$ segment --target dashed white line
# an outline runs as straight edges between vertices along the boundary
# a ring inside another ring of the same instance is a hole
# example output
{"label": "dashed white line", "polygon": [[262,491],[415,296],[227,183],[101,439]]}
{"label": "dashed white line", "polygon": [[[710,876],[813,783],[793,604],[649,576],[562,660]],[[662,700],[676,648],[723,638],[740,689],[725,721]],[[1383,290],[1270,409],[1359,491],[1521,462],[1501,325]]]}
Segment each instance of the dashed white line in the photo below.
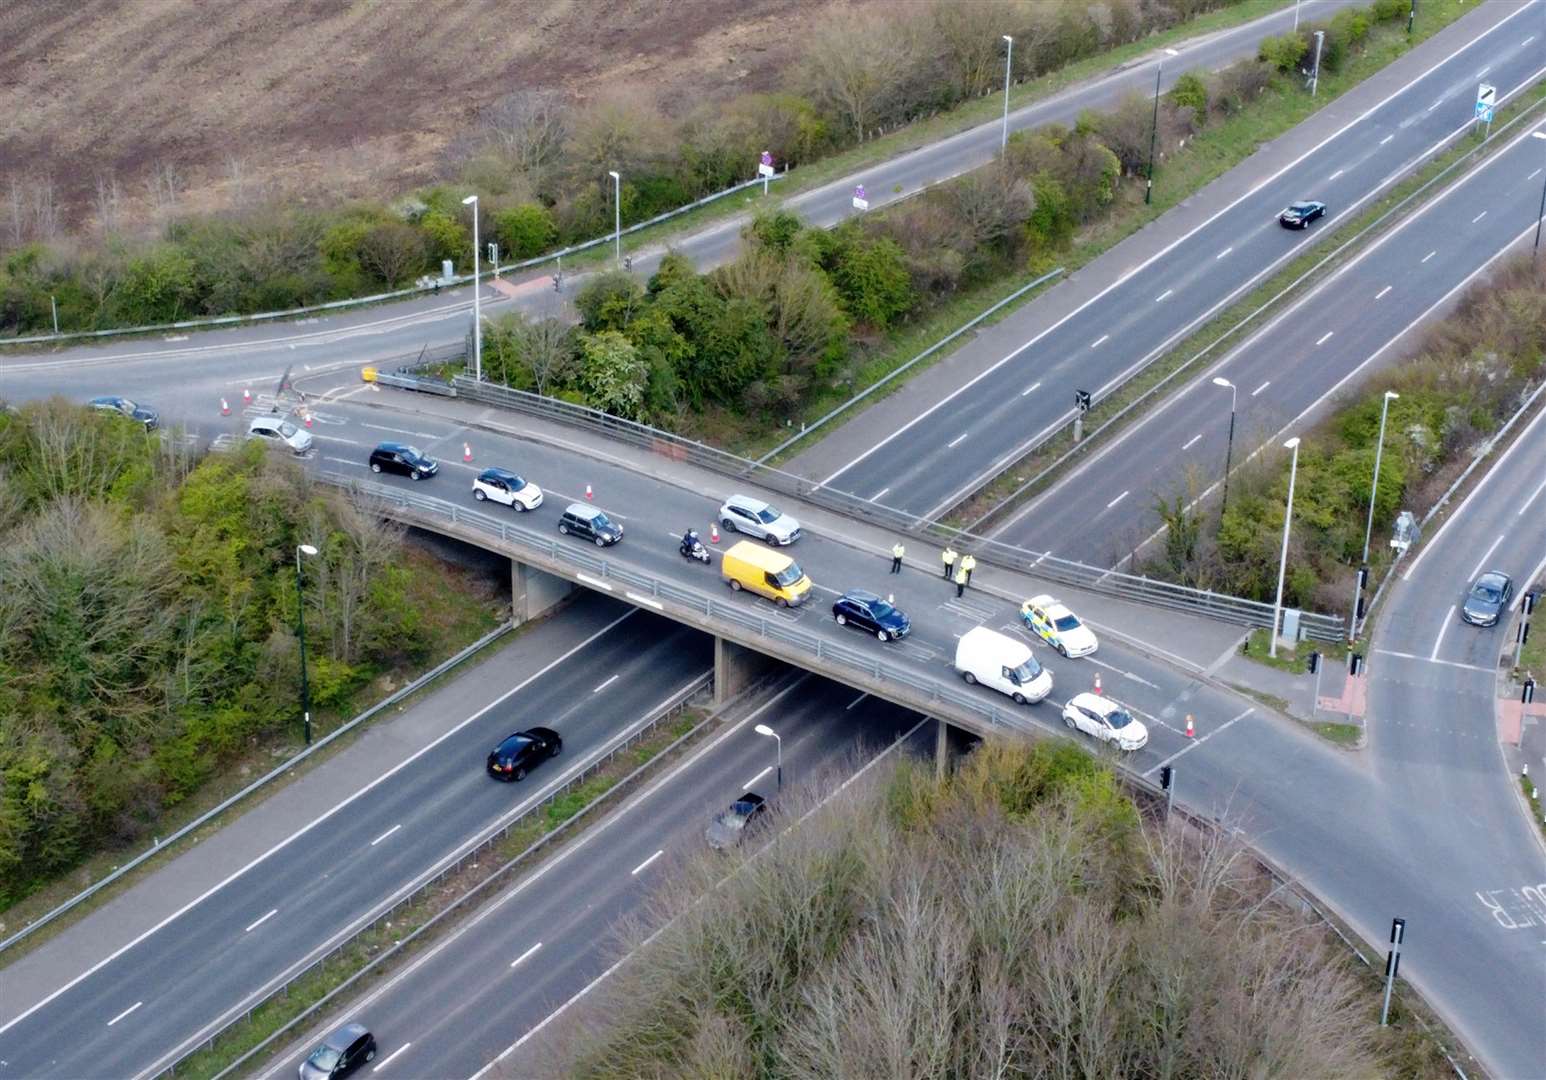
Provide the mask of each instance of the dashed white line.
{"label": "dashed white line", "polygon": [[511,963],[509,967],[514,968],[533,955],[542,947],[542,943],[538,942],[526,950]]}
{"label": "dashed white line", "polygon": [[649,857],[631,871],[632,877],[637,875],[646,868],[663,854],[663,850],[657,850],[654,854]]}
{"label": "dashed white line", "polygon": [[1250,396],[1253,397],[1257,396],[1271,385],[1271,380],[1269,380],[1264,382],[1254,390],[1252,392]]}
{"label": "dashed white line", "polygon": [[255,929],[277,913],[278,908],[274,908],[245,928],[244,933],[249,933]]}
{"label": "dashed white line", "polygon": [[889,486],[882,489],[874,495],[867,501],[875,502],[888,493],[890,489]]}
{"label": "dashed white line", "polygon": [[862,693],[852,701],[845,707],[845,711],[851,710],[863,701],[869,696],[868,693]]}
{"label": "dashed white line", "polygon": [[1439,651],[1446,632],[1455,613],[1456,607],[1452,604],[1442,622],[1440,631],[1436,639],[1431,653],[1429,659],[1432,660],[1437,660]]}
{"label": "dashed white line", "polygon": [[1426,111],[1430,112],[1436,109],[1442,104],[1444,99],[1441,98],[1435,101]]}
{"label": "dashed white line", "polygon": [[1471,220],[1473,224],[1477,223],[1486,216],[1488,210],[1484,210]]}
{"label": "dashed white line", "polygon": [[1492,65],[1488,65],[1479,71],[1474,77],[1475,78],[1479,79],[1485,76],[1491,69]]}
{"label": "dashed white line", "polygon": [[743,786],[743,790],[751,790],[755,784],[772,770],[772,766],[766,767],[755,776],[746,782]]}
{"label": "dashed white line", "polygon": [[1521,44],[1521,48],[1522,48],[1530,43],[1534,40],[1535,35],[1533,34],[1523,40]]}
{"label": "dashed white line", "polygon": [[1382,139],[1378,145],[1382,146],[1388,143],[1395,137],[1391,134]]}
{"label": "dashed white line", "polygon": [[413,1044],[410,1042],[406,1042],[373,1067],[373,1072],[379,1071],[384,1068],[396,1058],[407,1050]]}
{"label": "dashed white line", "polygon": [[360,426],[369,429],[402,435],[406,435],[426,439],[437,440],[442,437],[437,434],[414,431],[409,431],[392,427],[375,425],[361,422]]}
{"label": "dashed white line", "polygon": [[1110,509],[1122,501],[1130,492],[1125,489],[1122,493],[1106,505],[1106,509]]}
{"label": "dashed white line", "polygon": [[1215,257],[1217,262],[1232,252],[1233,248],[1232,245],[1222,251]]}
{"label": "dashed white line", "polygon": [[1546,480],[1543,480],[1541,485],[1538,486],[1531,495],[1520,507],[1516,513],[1516,517],[1524,514],[1525,512],[1546,487]]}
{"label": "dashed white line", "polygon": [[139,1001],[118,1015],[108,1022],[107,1026],[112,1026],[132,1013],[142,1006],[143,1001]]}
{"label": "dashed white line", "polygon": [[1500,534],[1493,543],[1487,550],[1471,573],[1470,578],[1473,579],[1480,573],[1498,547],[1501,543],[1504,537]]}
{"label": "dashed white line", "polygon": [[1527,177],[1527,180],[1533,180],[1536,176],[1540,174],[1542,170],[1538,168]]}
{"label": "dashed white line", "polygon": [[1334,335],[1334,331],[1329,331],[1315,342],[1315,346],[1320,346],[1330,339]]}
{"label": "dashed white line", "polygon": [[594,694],[600,692],[620,678],[620,673],[615,673],[602,683],[595,687],[592,692]]}
{"label": "dashed white line", "polygon": [[1187,450],[1202,438],[1201,433],[1197,433],[1181,447],[1183,450]]}
{"label": "dashed white line", "polygon": [[401,829],[400,823],[393,826],[375,839],[371,841],[370,846],[375,846]]}
{"label": "dashed white line", "polygon": [[1380,290],[1376,295],[1374,299],[1379,300],[1391,290],[1393,286],[1387,285]]}
{"label": "dashed white line", "polygon": [[947,444],[947,448],[954,448],[968,437],[969,432],[964,432],[949,443]]}
{"label": "dashed white line", "polygon": [[1092,342],[1091,349],[1096,348],[1108,340],[1110,335],[1108,334],[1104,334],[1093,343]]}
{"label": "dashed white line", "polygon": [[1171,296],[1174,290],[1172,289],[1168,289],[1157,297],[1156,296],[1155,302],[1160,302]]}
{"label": "dashed white line", "polygon": [[1027,396],[1036,390],[1041,386],[1041,382],[1039,381],[1032,384],[1019,394],[1022,397]]}
{"label": "dashed white line", "polygon": [[1328,183],[1340,177],[1345,171],[1345,169],[1339,169],[1328,178]]}
{"label": "dashed white line", "polygon": [[1430,252],[1419,261],[1424,264],[1436,255],[1436,250]]}

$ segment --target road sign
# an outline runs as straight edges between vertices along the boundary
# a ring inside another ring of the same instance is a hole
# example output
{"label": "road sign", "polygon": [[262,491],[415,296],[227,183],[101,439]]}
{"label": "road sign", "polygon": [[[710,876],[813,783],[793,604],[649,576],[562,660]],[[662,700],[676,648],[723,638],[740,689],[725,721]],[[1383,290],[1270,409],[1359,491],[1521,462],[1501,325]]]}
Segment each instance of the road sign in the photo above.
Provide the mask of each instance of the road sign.
{"label": "road sign", "polygon": [[1416,542],[1419,536],[1419,526],[1413,514],[1408,511],[1403,511],[1398,514],[1390,543],[1391,547],[1404,554],[1412,544]]}
{"label": "road sign", "polygon": [[852,203],[854,208],[862,211],[868,210],[869,205],[864,184],[860,184],[855,187]]}
{"label": "road sign", "polygon": [[765,178],[773,176],[775,172],[773,158],[770,152],[764,151],[761,155],[758,170],[758,174]]}
{"label": "road sign", "polygon": [[1488,84],[1479,84],[1475,108],[1475,118],[1489,124],[1491,124],[1496,96],[1496,88]]}

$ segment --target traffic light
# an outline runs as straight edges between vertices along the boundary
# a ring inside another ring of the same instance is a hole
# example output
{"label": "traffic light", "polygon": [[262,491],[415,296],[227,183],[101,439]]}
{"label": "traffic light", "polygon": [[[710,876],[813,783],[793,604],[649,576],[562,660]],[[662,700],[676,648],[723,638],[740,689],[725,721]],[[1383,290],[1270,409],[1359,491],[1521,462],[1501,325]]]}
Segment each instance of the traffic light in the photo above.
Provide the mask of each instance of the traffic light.
{"label": "traffic light", "polygon": [[1364,659],[1363,655],[1355,652],[1349,655],[1349,674],[1355,676],[1361,674],[1364,666]]}
{"label": "traffic light", "polygon": [[1532,613],[1533,609],[1537,602],[1538,598],[1537,592],[1533,591],[1528,591],[1523,595],[1522,602],[1522,614],[1528,616]]}
{"label": "traffic light", "polygon": [[1312,674],[1318,673],[1321,659],[1321,654],[1317,651],[1311,651],[1307,657],[1307,673]]}
{"label": "traffic light", "polygon": [[1173,767],[1169,765],[1163,765],[1160,771],[1160,779],[1162,789],[1168,791],[1171,787],[1173,775]]}
{"label": "traffic light", "polygon": [[1370,570],[1369,565],[1365,564],[1358,569],[1358,590],[1362,591],[1367,589]]}

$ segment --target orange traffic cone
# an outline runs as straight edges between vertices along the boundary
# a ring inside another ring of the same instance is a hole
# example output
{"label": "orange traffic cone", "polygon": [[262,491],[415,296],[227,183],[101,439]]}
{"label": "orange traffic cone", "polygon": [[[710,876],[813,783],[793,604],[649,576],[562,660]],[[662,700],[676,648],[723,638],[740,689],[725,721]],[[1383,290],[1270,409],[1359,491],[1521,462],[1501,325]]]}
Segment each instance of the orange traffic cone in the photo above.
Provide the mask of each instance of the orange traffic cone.
{"label": "orange traffic cone", "polygon": [[711,543],[719,543],[719,534],[717,528],[717,524],[713,524],[711,527]]}
{"label": "orange traffic cone", "polygon": [[591,485],[587,483],[585,490],[585,497],[588,501],[593,499],[593,494]]}
{"label": "orange traffic cone", "polygon": [[472,462],[472,453],[470,447],[470,443],[464,442],[464,462]]}
{"label": "orange traffic cone", "polygon": [[1192,714],[1186,715],[1186,722],[1185,737],[1190,738],[1195,736],[1194,720]]}
{"label": "orange traffic cone", "polygon": [[1097,695],[1102,695],[1103,693],[1100,674],[1096,671],[1094,678],[1094,685],[1093,692]]}
{"label": "orange traffic cone", "polygon": [[226,399],[223,396],[220,401],[220,411],[222,416],[230,416],[230,408]]}
{"label": "orange traffic cone", "polygon": [[251,405],[251,396],[250,389],[244,387],[243,394],[243,401],[244,405]]}

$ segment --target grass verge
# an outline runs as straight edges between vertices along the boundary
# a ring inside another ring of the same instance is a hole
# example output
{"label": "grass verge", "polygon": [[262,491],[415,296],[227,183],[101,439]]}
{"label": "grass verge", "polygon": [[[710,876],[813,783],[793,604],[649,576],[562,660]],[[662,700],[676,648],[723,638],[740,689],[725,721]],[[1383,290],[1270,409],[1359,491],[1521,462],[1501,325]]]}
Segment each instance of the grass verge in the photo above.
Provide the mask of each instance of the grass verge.
{"label": "grass verge", "polygon": [[1363,736],[1363,728],[1358,725],[1336,722],[1316,722],[1310,726],[1320,736],[1338,746],[1349,748],[1355,748],[1362,744]]}
{"label": "grass verge", "polygon": [[1546,816],[1543,816],[1543,805],[1539,794],[1538,781],[1526,776],[1520,776],[1519,780],[1522,796],[1530,807],[1531,817],[1537,828],[1546,836]]}
{"label": "grass verge", "polygon": [[1256,700],[1266,706],[1285,715],[1292,715],[1290,711],[1290,702],[1285,698],[1238,683],[1229,683],[1230,687],[1236,691]]}
{"label": "grass verge", "polygon": [[[497,845],[415,901],[350,942],[341,951],[279,995],[253,1010],[246,1020],[225,1032],[214,1046],[197,1053],[178,1066],[179,1077],[210,1078],[319,1001],[381,954],[450,906],[526,849],[611,791],[636,768],[659,757],[662,751],[710,717],[705,710],[690,708],[660,725],[639,743],[621,753],[595,775],[538,811],[524,816]],[[416,941],[358,985],[359,994],[364,994],[429,947],[454,925],[454,921]],[[560,842],[542,848],[522,871],[528,872],[552,857],[581,833],[575,830]],[[679,745],[679,751],[699,743],[719,726],[706,723],[696,737]],[[641,785],[648,778],[640,777],[631,786]]]}

